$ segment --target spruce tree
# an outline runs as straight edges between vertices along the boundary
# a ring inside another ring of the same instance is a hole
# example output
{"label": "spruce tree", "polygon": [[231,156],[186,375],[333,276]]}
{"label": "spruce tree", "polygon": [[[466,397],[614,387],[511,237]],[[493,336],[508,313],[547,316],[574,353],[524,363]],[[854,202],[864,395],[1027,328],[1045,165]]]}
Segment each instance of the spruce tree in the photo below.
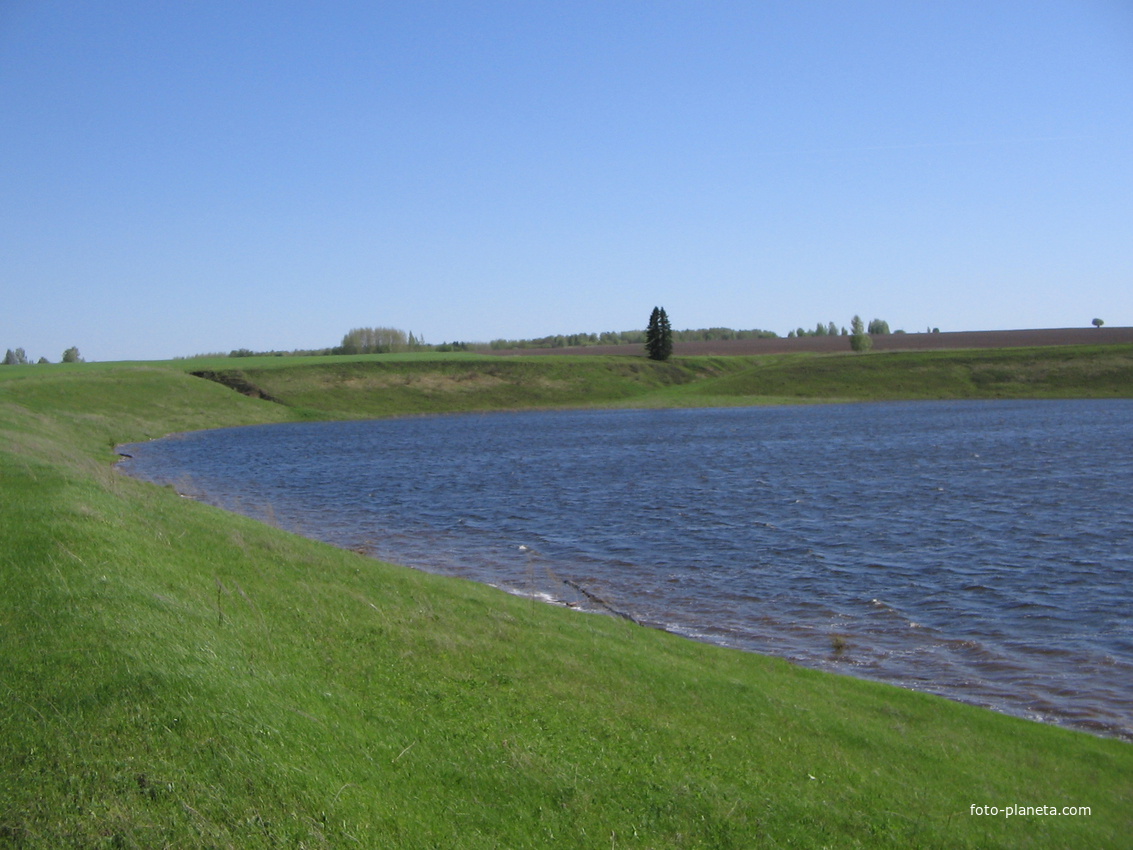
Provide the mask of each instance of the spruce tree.
{"label": "spruce tree", "polygon": [[657,352],[659,349],[660,327],[660,308],[655,306],[651,313],[646,330],[645,337],[645,346],[647,354],[651,359],[657,359]]}
{"label": "spruce tree", "polygon": [[650,317],[646,332],[645,348],[650,359],[661,361],[668,359],[672,352],[672,330],[667,314],[663,308],[654,307]]}

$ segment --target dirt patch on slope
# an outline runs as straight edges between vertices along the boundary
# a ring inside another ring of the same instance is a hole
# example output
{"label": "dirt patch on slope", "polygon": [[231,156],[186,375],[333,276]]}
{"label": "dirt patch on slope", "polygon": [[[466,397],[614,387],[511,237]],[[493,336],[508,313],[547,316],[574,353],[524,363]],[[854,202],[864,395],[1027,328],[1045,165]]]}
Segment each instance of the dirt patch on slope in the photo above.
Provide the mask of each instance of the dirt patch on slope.
{"label": "dirt patch on slope", "polygon": [[191,375],[215,382],[234,390],[248,397],[261,399],[276,403],[282,403],[279,399],[274,397],[250,381],[241,372],[219,372],[208,370],[191,372]]}

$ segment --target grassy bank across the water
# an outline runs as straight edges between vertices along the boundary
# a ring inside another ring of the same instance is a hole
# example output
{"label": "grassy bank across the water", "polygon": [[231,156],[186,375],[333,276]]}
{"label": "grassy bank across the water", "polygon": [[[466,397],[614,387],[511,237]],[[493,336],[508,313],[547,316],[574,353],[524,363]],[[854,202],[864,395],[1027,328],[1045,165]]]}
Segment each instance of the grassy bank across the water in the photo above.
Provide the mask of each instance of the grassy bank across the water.
{"label": "grassy bank across the water", "polygon": [[[385,564],[208,507],[115,473],[113,445],[188,429],[312,418],[578,404],[693,404],[706,399],[816,398],[775,373],[809,368],[817,389],[824,357],[678,360],[663,365],[632,358],[497,361],[490,357],[263,360],[155,364],[10,367],[0,370],[0,847],[973,847],[1123,847],[1133,831],[1133,745],[1034,723],[899,688],[802,669],[781,661],[700,644],[620,620],[536,604],[478,585]],[[1128,348],[1084,353],[1061,361],[1098,377],[1081,395],[1130,395]],[[274,401],[249,397],[191,371],[234,372]],[[1026,358],[1010,361],[989,385],[1039,380]],[[866,389],[894,380],[903,367],[857,380]],[[964,379],[975,366],[953,362],[935,371]],[[1059,814],[1032,812],[1006,817],[1005,806],[1053,807]],[[892,354],[842,360],[853,371]],[[1049,372],[1037,396],[1060,394]],[[1000,814],[972,815],[972,806],[996,806]],[[1089,814],[1061,814],[1063,807],[1088,807]]]}
{"label": "grassy bank across the water", "polygon": [[183,361],[178,366],[252,394],[272,399],[297,411],[309,410],[318,416],[358,417],[544,406],[549,407],[583,405],[700,406],[792,402],[967,398],[1108,398],[1133,396],[1133,346],[1076,346],[970,351],[879,352],[867,354],[802,354],[753,357],[686,357],[660,363],[633,356],[494,357],[481,355],[418,355],[341,358],[249,358],[245,360]]}

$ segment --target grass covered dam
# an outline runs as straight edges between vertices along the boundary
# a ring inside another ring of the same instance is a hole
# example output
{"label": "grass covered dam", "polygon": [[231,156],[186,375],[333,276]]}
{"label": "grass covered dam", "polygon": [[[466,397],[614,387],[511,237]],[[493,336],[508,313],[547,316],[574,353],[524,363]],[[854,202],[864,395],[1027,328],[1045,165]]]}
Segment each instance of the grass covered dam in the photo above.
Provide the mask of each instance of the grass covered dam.
{"label": "grass covered dam", "polygon": [[1123,741],[1036,723],[912,691],[795,666],[777,659],[698,643],[621,619],[537,604],[472,582],[426,574],[294,535],[118,474],[115,447],[187,430],[252,424],[539,407],[694,407],[892,399],[1133,397],[1133,345],[975,351],[679,357],[661,364],[630,357],[491,357],[469,354],[216,360],[4,367],[0,380],[0,847],[483,847],[1126,847],[1133,823],[1133,746]]}

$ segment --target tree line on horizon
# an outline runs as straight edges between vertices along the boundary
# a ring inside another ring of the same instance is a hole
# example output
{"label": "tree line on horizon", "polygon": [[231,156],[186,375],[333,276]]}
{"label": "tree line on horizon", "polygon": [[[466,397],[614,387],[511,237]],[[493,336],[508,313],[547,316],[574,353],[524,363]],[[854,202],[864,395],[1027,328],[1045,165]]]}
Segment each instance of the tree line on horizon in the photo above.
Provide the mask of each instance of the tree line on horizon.
{"label": "tree line on horizon", "polygon": [[[563,334],[524,339],[495,339],[488,343],[455,341],[431,344],[413,333],[390,327],[366,327],[350,329],[339,345],[320,349],[307,349],[259,351],[243,348],[224,353],[197,354],[191,357],[307,356],[395,353],[421,351],[483,351],[627,345],[647,346],[647,354],[653,355],[650,333],[657,316],[652,315],[647,329],[614,332]],[[859,316],[855,316],[849,329],[834,322],[818,322],[814,329],[798,328],[788,332],[787,338],[834,336],[849,336],[853,351],[867,350],[871,343],[865,339],[876,335],[905,334],[904,330],[891,331],[887,321],[875,318],[866,325]],[[665,314],[666,333],[670,346],[674,342],[698,342],[779,338],[776,332],[758,329],[739,330],[723,327],[671,330]],[[7,350],[0,365],[29,365],[33,363],[23,347]],[[73,346],[63,352],[60,363],[85,362],[77,347]],[[1104,319],[1094,318],[1090,324],[1099,329],[1105,325]],[[41,356],[34,364],[51,364],[50,360]],[[929,327],[925,333],[940,333],[940,327]]]}
{"label": "tree line on horizon", "polygon": [[[800,327],[788,333],[788,338],[817,337],[826,336],[851,336],[854,331],[843,326],[839,329],[834,321],[827,323],[819,322],[814,329],[810,330]],[[887,321],[875,318],[869,322],[862,332],[871,335],[887,335],[891,333],[904,334],[904,330],[891,331]],[[939,333],[939,329],[937,328],[932,331]],[[854,319],[861,319],[856,315]]]}
{"label": "tree line on horizon", "polygon": [[[487,346],[492,350],[579,347],[606,345],[645,345],[647,330],[556,335],[528,339],[499,339],[491,341]],[[739,330],[722,327],[696,329],[672,330],[671,337],[674,342],[689,342],[778,338],[778,334],[772,331],[755,329]]]}
{"label": "tree line on horizon", "polygon": [[[0,361],[0,365],[28,365],[32,363],[22,346],[15,349],[7,349],[4,359]],[[85,362],[81,356],[77,347],[70,347],[63,352],[60,362],[65,363]],[[52,363],[47,358],[42,356],[34,363],[38,365]]]}
{"label": "tree line on horizon", "polygon": [[[647,329],[615,332],[564,334],[525,339],[498,339],[487,342],[455,341],[432,344],[411,332],[389,327],[354,328],[346,333],[340,345],[319,349],[299,349],[288,351],[257,351],[245,348],[236,349],[228,353],[228,357],[274,356],[308,356],[397,353],[420,351],[493,351],[500,350],[581,347],[604,345],[625,345],[640,346],[646,343]],[[720,327],[671,331],[671,341],[681,342],[777,338],[778,334],[772,331],[754,329],[742,330]],[[222,354],[198,356],[226,356]]]}
{"label": "tree line on horizon", "polygon": [[[305,356],[379,354],[424,351],[491,351],[549,349],[602,346],[645,346],[650,357],[656,351],[656,337],[650,336],[657,331],[652,325],[660,318],[653,314],[646,329],[550,335],[541,337],[517,339],[499,338],[487,342],[456,341],[431,344],[412,332],[390,327],[358,327],[347,332],[339,345],[320,349],[281,351],[256,351],[244,348],[231,351],[229,357],[268,356]],[[670,353],[673,342],[705,342],[780,338],[776,332],[762,329],[736,329],[725,327],[673,330],[665,313],[665,339]],[[820,322],[814,330],[799,329],[788,332],[788,338],[830,335],[852,336],[853,332],[843,327],[839,330],[833,322],[826,324]],[[888,322],[875,318],[862,333],[872,335],[890,333]],[[663,309],[654,307],[654,313],[664,313]]]}
{"label": "tree line on horizon", "polygon": [[[459,351],[494,351],[609,346],[645,346],[649,355],[653,356],[657,337],[650,332],[661,315],[652,315],[646,329],[615,332],[561,334],[522,339],[496,339],[489,342],[454,341],[435,344],[427,343],[422,336],[393,327],[360,327],[347,331],[339,345],[320,349],[256,351],[245,348],[234,350],[229,353],[200,354],[193,357],[307,356],[377,354],[428,351],[444,352]],[[850,328],[837,326],[834,322],[819,322],[814,329],[798,328],[789,332],[787,338],[826,336],[848,336],[853,351],[870,350],[872,336],[907,333],[903,330],[891,331],[887,320],[874,318],[868,324],[855,314]],[[725,327],[672,330],[666,313],[664,317],[665,336],[671,352],[671,343],[764,339],[776,339],[780,336],[773,331],[754,329],[738,330]],[[939,327],[931,327],[925,333],[940,333]],[[1095,318],[1093,325],[1100,328],[1105,322]],[[654,312],[664,313],[663,309],[654,307]],[[9,350],[10,357],[19,357]]]}
{"label": "tree line on horizon", "polygon": [[245,348],[233,350],[227,355],[231,357],[272,356],[318,356],[399,353],[408,351],[437,350],[438,346],[430,345],[413,333],[390,327],[361,327],[352,329],[345,334],[339,345],[320,349],[308,349],[285,351],[257,351]]}

